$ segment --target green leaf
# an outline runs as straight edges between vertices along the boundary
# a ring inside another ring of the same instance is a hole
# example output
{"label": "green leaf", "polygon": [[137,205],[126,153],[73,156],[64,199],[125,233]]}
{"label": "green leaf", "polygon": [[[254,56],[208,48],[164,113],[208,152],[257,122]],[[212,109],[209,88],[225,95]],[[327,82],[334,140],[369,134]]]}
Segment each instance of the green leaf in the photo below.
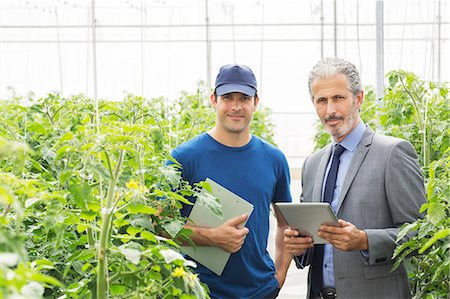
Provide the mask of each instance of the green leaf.
{"label": "green leaf", "polygon": [[87,230],[89,226],[80,223],[80,224],[77,225],[77,229],[76,229],[78,233],[81,233]]}
{"label": "green leaf", "polygon": [[80,218],[88,221],[94,221],[96,219],[97,213],[92,211],[82,211],[80,214]]}
{"label": "green leaf", "polygon": [[412,253],[415,249],[413,248],[408,248],[407,250],[403,251],[401,255],[397,258],[392,267],[390,271],[391,272],[395,271],[400,265],[406,256],[407,256]]}
{"label": "green leaf", "polygon": [[421,213],[425,212],[428,208],[430,204],[431,203],[424,203],[421,207],[419,212]]}
{"label": "green leaf", "polygon": [[198,185],[200,187],[203,189],[207,190],[210,193],[212,193],[212,188],[210,184],[205,181],[201,181],[203,182],[199,182]]}
{"label": "green leaf", "polygon": [[140,227],[129,226],[126,230],[126,232],[130,235],[134,236],[139,233],[144,229]]}
{"label": "green leaf", "polygon": [[120,218],[122,219],[118,219],[114,220],[114,226],[118,228],[122,227],[129,224],[129,223],[126,219]]}
{"label": "green leaf", "polygon": [[25,203],[25,208],[28,208],[32,206],[36,203],[42,200],[42,198],[30,198],[26,200]]}
{"label": "green leaf", "polygon": [[126,258],[128,260],[134,264],[134,265],[138,265],[141,258],[141,252],[138,250],[133,248],[129,248],[122,246],[118,248],[120,249],[120,251]]}
{"label": "green leaf", "polygon": [[56,146],[66,141],[73,139],[74,135],[73,132],[69,131],[62,135],[55,145]]}
{"label": "green leaf", "polygon": [[129,219],[128,221],[131,225],[144,228],[151,231],[154,231],[154,227],[153,224],[148,216],[138,217],[140,218]]}
{"label": "green leaf", "polygon": [[159,272],[151,271],[149,273],[149,277],[153,280],[158,281],[162,281],[162,276]]}
{"label": "green leaf", "polygon": [[69,179],[74,175],[72,171],[62,171],[59,176],[59,179],[61,184],[65,184],[68,180]]}
{"label": "green leaf", "polygon": [[147,240],[155,244],[158,243],[157,239],[154,234],[148,231],[142,231],[140,234],[140,236],[146,240]]}
{"label": "green leaf", "polygon": [[160,250],[160,254],[162,255],[164,259],[167,264],[171,264],[173,262],[177,260],[183,261],[183,262],[187,260],[179,253],[171,249],[163,249],[165,250]]}
{"label": "green leaf", "polygon": [[410,223],[406,223],[402,225],[397,236],[396,243],[397,243],[405,237],[409,232],[416,232],[419,226],[419,224],[416,220],[416,222]]}
{"label": "green leaf", "polygon": [[175,238],[178,233],[184,226],[184,222],[180,222],[182,221],[175,219],[177,220],[173,220],[162,225],[162,226],[166,231],[172,238]]}
{"label": "green leaf", "polygon": [[110,286],[110,290],[111,294],[115,296],[124,295],[127,293],[128,289],[126,286],[122,285],[115,284],[111,284]]}
{"label": "green leaf", "polygon": [[430,247],[439,240],[448,237],[450,234],[450,228],[448,229],[446,229],[440,230],[434,234],[432,238],[429,240],[420,248],[419,253],[421,254],[423,253]]}
{"label": "green leaf", "polygon": [[174,247],[178,248],[180,247],[176,242],[171,239],[164,239],[163,241],[168,244]]}
{"label": "green leaf", "polygon": [[141,204],[133,204],[135,205],[130,205],[128,208],[129,213],[134,214],[142,214],[153,215],[157,213],[158,211],[157,209]]}
{"label": "green leaf", "polygon": [[82,267],[82,271],[85,272],[87,272],[88,269],[93,268],[91,263],[85,263]]}
{"label": "green leaf", "polygon": [[38,273],[32,273],[30,276],[31,279],[37,281],[49,284],[56,286],[62,287],[63,286],[61,282],[60,282],[55,278],[44,274]]}
{"label": "green leaf", "polygon": [[444,203],[436,202],[432,202],[429,206],[428,211],[428,215],[427,215],[431,223],[437,226],[439,223],[447,218],[446,211],[446,207]]}
{"label": "green leaf", "polygon": [[182,196],[176,193],[172,192],[167,192],[167,196],[174,199],[187,205],[193,205],[193,203],[192,203],[188,200]]}
{"label": "green leaf", "polygon": [[219,199],[214,196],[210,193],[206,192],[203,188],[197,195],[197,203],[206,207],[212,211],[217,217],[222,218],[222,204],[221,204]]}
{"label": "green leaf", "polygon": [[192,196],[196,193],[191,190],[184,189],[179,191],[183,196],[189,196],[187,197]]}
{"label": "green leaf", "polygon": [[84,282],[86,281],[82,280],[81,281],[70,284],[66,289],[66,292],[71,293],[76,293],[87,284]]}
{"label": "green leaf", "polygon": [[56,161],[57,161],[67,154],[67,153],[74,152],[76,148],[70,145],[64,145],[56,151],[56,155],[54,159]]}

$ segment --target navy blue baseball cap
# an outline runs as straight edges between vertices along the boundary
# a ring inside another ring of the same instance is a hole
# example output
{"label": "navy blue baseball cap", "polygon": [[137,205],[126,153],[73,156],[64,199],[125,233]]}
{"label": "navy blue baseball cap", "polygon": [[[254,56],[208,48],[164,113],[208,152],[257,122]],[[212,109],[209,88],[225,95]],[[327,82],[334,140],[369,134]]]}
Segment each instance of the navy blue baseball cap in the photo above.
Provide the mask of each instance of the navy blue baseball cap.
{"label": "navy blue baseball cap", "polygon": [[216,78],[215,89],[217,95],[221,96],[225,94],[235,92],[239,92],[245,94],[249,96],[255,96],[257,89],[257,84],[256,79],[254,74],[250,68],[244,65],[232,64],[221,66],[219,73]]}

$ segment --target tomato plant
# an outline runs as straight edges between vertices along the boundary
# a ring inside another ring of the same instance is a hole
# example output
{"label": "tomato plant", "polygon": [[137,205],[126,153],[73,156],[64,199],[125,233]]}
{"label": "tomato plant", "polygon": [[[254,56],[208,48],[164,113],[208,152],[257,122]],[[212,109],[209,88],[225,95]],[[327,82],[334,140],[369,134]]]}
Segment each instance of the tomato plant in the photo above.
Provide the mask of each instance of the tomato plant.
{"label": "tomato plant", "polygon": [[[184,93],[174,102],[163,98],[151,99],[128,95],[120,102],[101,100],[97,101],[81,96],[63,98],[53,93],[41,99],[14,99],[1,102],[0,119],[0,243],[0,298],[16,297],[39,298],[208,298],[208,290],[193,271],[194,263],[184,258],[179,252],[179,240],[188,238],[190,232],[183,228],[184,221],[179,212],[181,202],[188,203],[184,196],[204,197],[201,189],[182,181],[175,166],[163,167],[174,147],[211,127],[214,123],[214,112],[209,106],[205,89],[200,87],[195,94]],[[272,136],[268,112],[264,109],[254,120],[256,134]],[[201,198],[207,203],[210,198]]]}

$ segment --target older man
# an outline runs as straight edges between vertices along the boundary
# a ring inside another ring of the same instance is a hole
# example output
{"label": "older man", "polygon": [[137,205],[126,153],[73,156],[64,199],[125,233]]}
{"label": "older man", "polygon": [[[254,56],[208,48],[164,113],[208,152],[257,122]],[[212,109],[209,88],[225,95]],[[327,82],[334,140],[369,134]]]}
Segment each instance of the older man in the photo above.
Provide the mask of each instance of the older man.
{"label": "older man", "polygon": [[339,220],[339,227],[322,225],[318,235],[330,242],[326,245],[315,245],[311,237],[299,236],[297,230],[285,229],[285,244],[291,254],[295,255],[297,266],[302,268],[310,264],[308,280],[308,298],[411,298],[406,270],[402,264],[394,273],[390,271],[393,265],[391,258],[396,245],[395,241],[400,226],[406,223],[415,221],[419,216],[419,208],[425,201],[423,178],[418,163],[416,154],[411,144],[407,141],[375,133],[363,123],[360,117],[360,110],[364,97],[359,73],[353,64],[338,58],[327,58],[318,62],[311,72],[309,78],[309,88],[312,102],[320,119],[333,139],[332,143],[307,158],[304,163],[302,174],[302,201],[329,202]]}

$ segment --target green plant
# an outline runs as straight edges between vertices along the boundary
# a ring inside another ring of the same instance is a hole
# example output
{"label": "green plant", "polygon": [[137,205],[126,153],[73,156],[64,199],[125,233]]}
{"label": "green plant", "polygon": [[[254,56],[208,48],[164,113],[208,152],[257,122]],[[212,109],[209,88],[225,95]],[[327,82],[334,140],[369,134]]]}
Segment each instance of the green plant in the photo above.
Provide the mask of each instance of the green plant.
{"label": "green plant", "polygon": [[[397,258],[395,267],[403,260],[408,264],[410,281],[414,293],[417,298],[441,298],[449,296],[450,264],[450,234],[450,188],[450,178],[449,173],[450,167],[449,152],[450,138],[449,109],[450,103],[448,87],[444,84],[422,81],[414,74],[403,71],[396,71],[388,74],[389,85],[387,89],[384,104],[381,108],[380,124],[386,133],[395,136],[409,140],[415,147],[424,173],[427,186],[427,203],[422,206],[421,211],[425,216],[413,223],[404,225],[399,232],[398,241],[408,233],[417,233],[411,239],[396,248],[393,258]],[[408,258],[409,254],[417,251],[418,255]]]}
{"label": "green plant", "polygon": [[[4,255],[10,263],[0,267],[0,298],[35,291],[30,298],[107,298],[207,298],[207,287],[202,285],[192,269],[193,264],[180,255],[178,241],[189,237],[189,231],[183,228],[184,218],[178,213],[182,203],[188,203],[184,196],[195,196],[208,203],[209,197],[205,195],[200,187],[193,188],[181,180],[176,167],[163,167],[172,149],[179,144],[210,128],[214,123],[214,112],[209,106],[204,90],[200,89],[194,94],[182,93],[179,99],[170,102],[162,98],[150,100],[128,94],[122,102],[97,101],[79,96],[64,98],[51,94],[44,98],[23,100],[18,98],[1,102],[0,121],[4,125],[0,127],[0,254],[16,253],[18,256]],[[268,117],[267,112],[257,119],[256,134],[267,132],[263,123]],[[11,275],[16,272],[13,281],[1,279]],[[268,136],[273,136],[269,125]]]}

